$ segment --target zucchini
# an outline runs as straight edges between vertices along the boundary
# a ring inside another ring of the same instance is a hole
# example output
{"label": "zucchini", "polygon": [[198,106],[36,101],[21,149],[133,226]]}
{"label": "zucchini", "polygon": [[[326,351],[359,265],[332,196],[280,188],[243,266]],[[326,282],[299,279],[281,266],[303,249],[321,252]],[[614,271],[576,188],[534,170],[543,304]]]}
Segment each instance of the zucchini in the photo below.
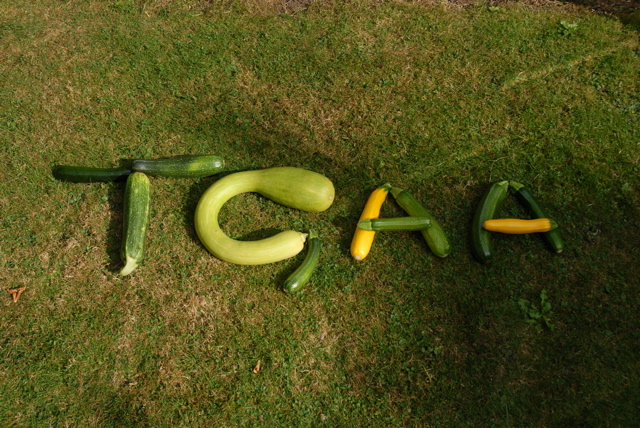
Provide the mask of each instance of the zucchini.
{"label": "zucchini", "polygon": [[[356,225],[356,227],[350,248],[350,253],[354,259],[360,261],[366,258],[372,246],[375,235],[375,231],[365,230]],[[386,183],[375,189],[370,195],[367,201],[359,219],[360,221],[370,219],[377,218],[380,213],[381,207],[385,200],[391,188],[390,183]]]}
{"label": "zucchini", "polygon": [[558,226],[556,222],[547,218],[539,218],[537,219],[526,220],[520,219],[498,219],[488,220],[483,223],[483,228],[488,231],[509,234],[522,234],[546,232],[554,229]]}
{"label": "zucchini", "polygon": [[238,172],[226,176],[212,184],[204,193],[198,202],[195,213],[195,228],[201,242],[216,258],[232,263],[246,265],[256,265],[280,261],[295,256],[303,249],[307,234],[289,230],[261,240],[253,241],[241,241],[230,238],[221,229],[218,222],[218,216],[223,204],[236,195],[247,192],[257,192],[281,205],[309,212],[322,212],[332,205],[335,195],[334,186],[328,178],[318,173],[294,167],[278,167],[260,170]]}
{"label": "zucchini", "polygon": [[382,218],[362,220],[358,222],[358,227],[365,230],[380,231],[411,231],[422,230],[431,227],[431,219],[427,217],[399,217],[397,218]]}
{"label": "zucchini", "polygon": [[[534,216],[538,218],[544,218],[548,217],[545,211],[544,211],[528,188],[518,182],[510,181],[509,186],[514,193],[515,196],[522,206],[528,210]],[[564,249],[564,242],[557,228],[541,234],[551,249],[557,253],[561,253]]]}
{"label": "zucchini", "polygon": [[492,184],[486,192],[477,207],[473,220],[472,227],[472,252],[477,261],[485,264],[490,263],[493,257],[493,252],[491,238],[491,233],[483,228],[484,222],[493,218],[498,209],[507,196],[509,182],[507,181]]}
{"label": "zucchini", "polygon": [[196,178],[210,176],[218,173],[222,171],[224,167],[224,161],[221,157],[214,155],[183,155],[173,157],[158,159],[137,159],[132,161],[132,171],[141,172],[151,176],[174,178]]}
{"label": "zucchini", "polygon": [[139,264],[142,260],[144,255],[145,241],[149,221],[150,211],[150,182],[148,178],[145,174],[138,172],[134,172],[128,177],[125,190],[124,203],[123,230],[123,237],[121,251],[121,257],[125,265],[120,272],[120,275],[125,276],[131,273]]}
{"label": "zucchini", "polygon": [[406,190],[394,187],[391,192],[399,206],[405,210],[410,216],[417,217],[425,217],[429,219],[431,223],[430,227],[421,230],[421,233],[432,253],[439,257],[446,257],[450,252],[450,244],[444,231],[433,215],[410,193]]}
{"label": "zucchini", "polygon": [[131,174],[131,170],[123,167],[107,168],[102,168],[78,166],[58,165],[53,168],[53,175],[57,180],[79,183],[103,182],[124,181]]}
{"label": "zucchini", "polygon": [[308,237],[308,251],[302,263],[284,282],[284,290],[289,293],[294,293],[300,291],[309,280],[318,264],[322,242],[314,231],[310,231]]}

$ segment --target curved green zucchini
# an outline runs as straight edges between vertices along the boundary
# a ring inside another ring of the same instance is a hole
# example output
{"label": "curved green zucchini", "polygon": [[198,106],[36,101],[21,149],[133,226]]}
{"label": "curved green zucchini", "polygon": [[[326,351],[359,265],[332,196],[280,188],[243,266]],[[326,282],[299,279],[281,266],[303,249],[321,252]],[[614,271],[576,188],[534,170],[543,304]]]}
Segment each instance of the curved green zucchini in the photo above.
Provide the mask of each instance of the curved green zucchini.
{"label": "curved green zucchini", "polygon": [[444,231],[433,215],[418,201],[407,191],[399,188],[393,187],[390,191],[399,205],[410,215],[416,217],[425,217],[429,219],[431,223],[430,227],[420,230],[431,251],[438,257],[446,257],[450,252],[450,244]]}
{"label": "curved green zucchini", "polygon": [[500,206],[506,198],[508,189],[509,182],[507,181],[492,184],[482,198],[476,210],[472,224],[472,252],[477,261],[487,264],[493,259],[493,252],[491,238],[491,233],[483,228],[483,223],[487,220],[492,219]]}
{"label": "curved green zucchini", "polygon": [[123,238],[121,250],[121,257],[125,265],[120,272],[120,275],[125,276],[131,273],[139,264],[142,260],[144,255],[145,241],[149,221],[150,211],[150,183],[148,178],[144,173],[135,172],[128,177],[126,185],[124,201],[123,232]]}
{"label": "curved green zucchini", "polygon": [[132,170],[138,172],[142,172],[148,175],[159,177],[178,178],[193,178],[204,177],[216,174],[220,172],[224,169],[224,161],[221,157],[214,155],[183,155],[173,157],[158,159],[137,159],[132,161]]}
{"label": "curved green zucchini", "polygon": [[426,229],[431,227],[431,219],[427,217],[416,217],[410,216],[408,217],[384,218],[366,219],[358,222],[357,226],[364,230],[379,231],[414,231]]}
{"label": "curved green zucchini", "polygon": [[[548,218],[545,210],[543,210],[529,189],[522,184],[514,181],[510,181],[509,186],[514,192],[516,198],[524,208],[528,209],[536,218]],[[542,233],[543,237],[551,249],[557,253],[561,253],[564,249],[565,244],[558,230],[553,228],[552,230]]]}
{"label": "curved green zucchini", "polygon": [[287,292],[294,293],[299,291],[304,287],[311,277],[317,266],[319,259],[322,242],[314,231],[310,231],[308,237],[308,251],[301,265],[285,280],[283,289]]}
{"label": "curved green zucchini", "polygon": [[231,263],[247,265],[257,265],[279,261],[295,256],[303,249],[307,234],[289,230],[261,240],[253,241],[241,241],[230,238],[221,229],[218,222],[218,216],[223,204],[236,195],[247,192],[257,192],[281,205],[309,212],[320,212],[330,208],[335,196],[334,186],[328,178],[315,172],[293,167],[277,167],[262,170],[238,172],[228,175],[217,181],[205,191],[198,203],[195,214],[195,227],[199,238],[205,247],[217,258]]}
{"label": "curved green zucchini", "polygon": [[103,182],[124,181],[131,174],[131,170],[123,167],[107,168],[102,168],[78,166],[58,165],[53,168],[53,175],[57,180],[79,183]]}

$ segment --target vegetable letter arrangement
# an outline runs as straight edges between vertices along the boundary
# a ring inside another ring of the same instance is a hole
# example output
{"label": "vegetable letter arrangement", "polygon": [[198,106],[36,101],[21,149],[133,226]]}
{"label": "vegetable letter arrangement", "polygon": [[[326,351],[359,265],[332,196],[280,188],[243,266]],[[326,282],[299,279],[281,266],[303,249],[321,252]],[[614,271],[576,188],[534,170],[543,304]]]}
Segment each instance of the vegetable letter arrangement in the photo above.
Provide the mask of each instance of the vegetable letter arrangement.
{"label": "vegetable letter arrangement", "polygon": [[[298,255],[307,243],[307,253],[303,263],[284,281],[283,290],[289,293],[299,292],[309,280],[319,262],[322,242],[315,232],[284,231],[264,239],[249,241],[233,240],[221,230],[218,219],[222,206],[233,197],[245,192],[256,192],[278,204],[307,212],[324,212],[334,203],[335,190],[332,182],[322,174],[295,167],[275,167],[264,169],[231,173],[214,182],[201,196],[196,207],[194,221],[197,235],[206,249],[220,260],[241,265],[259,265],[281,261]],[[150,215],[151,191],[150,177],[181,178],[196,178],[214,175],[224,170],[224,159],[214,155],[185,155],[159,159],[135,159],[124,166],[105,168],[60,165],[53,168],[54,178],[63,181],[81,183],[126,181],[124,197],[123,233],[121,255],[124,265],[119,274],[125,276],[135,270],[143,259]],[[489,186],[478,205],[471,226],[471,251],[476,260],[484,264],[490,263],[494,256],[492,233],[521,234],[537,233],[542,235],[552,251],[560,253],[565,247],[558,230],[558,224],[546,214],[529,189],[520,183],[512,181],[500,181]],[[377,232],[420,231],[429,249],[435,256],[445,258],[452,249],[443,229],[434,216],[408,191],[385,183],[370,194],[357,223],[350,249],[351,257],[360,262],[369,255]],[[529,213],[530,219],[494,218],[510,191]],[[406,213],[405,217],[380,218],[381,209],[389,193]]]}
{"label": "vegetable letter arrangement", "polygon": [[[420,230],[430,250],[438,257],[446,257],[450,251],[450,246],[447,238],[443,230],[433,215],[417,200],[407,191],[390,185],[387,183],[374,190],[367,201],[356,228],[351,245],[351,254],[355,260],[361,261],[367,256],[372,246],[376,231],[411,231]],[[379,218],[381,207],[388,193],[392,194],[399,206],[405,210],[409,215],[408,217],[387,218]]]}
{"label": "vegetable letter arrangement", "polygon": [[123,235],[121,250],[121,257],[125,265],[119,273],[123,276],[129,275],[143,259],[145,244],[145,240],[149,222],[151,196],[149,176],[177,178],[194,178],[210,176],[222,171],[224,167],[223,159],[214,155],[184,155],[159,159],[135,159],[127,166],[108,168],[100,168],[80,166],[57,165],[53,169],[53,175],[57,180],[79,183],[126,181],[124,200]]}

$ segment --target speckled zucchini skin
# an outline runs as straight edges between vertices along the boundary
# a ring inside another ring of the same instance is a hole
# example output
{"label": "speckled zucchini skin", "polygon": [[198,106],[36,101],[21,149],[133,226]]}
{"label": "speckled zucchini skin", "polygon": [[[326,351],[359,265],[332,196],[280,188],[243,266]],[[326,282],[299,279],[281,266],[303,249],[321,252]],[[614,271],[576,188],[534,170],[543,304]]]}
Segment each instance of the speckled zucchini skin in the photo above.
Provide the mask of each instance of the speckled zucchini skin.
{"label": "speckled zucchini skin", "polygon": [[137,159],[132,162],[132,170],[136,172],[142,172],[151,176],[173,178],[196,178],[214,175],[224,170],[224,161],[221,157],[214,155],[183,155],[173,157],[158,159]]}
{"label": "speckled zucchini skin", "polygon": [[123,276],[130,274],[138,265],[142,260],[144,256],[145,242],[149,222],[151,193],[150,188],[150,182],[148,178],[144,173],[136,172],[130,175],[127,180],[124,200],[123,233],[121,252],[121,257],[125,265],[120,273]]}

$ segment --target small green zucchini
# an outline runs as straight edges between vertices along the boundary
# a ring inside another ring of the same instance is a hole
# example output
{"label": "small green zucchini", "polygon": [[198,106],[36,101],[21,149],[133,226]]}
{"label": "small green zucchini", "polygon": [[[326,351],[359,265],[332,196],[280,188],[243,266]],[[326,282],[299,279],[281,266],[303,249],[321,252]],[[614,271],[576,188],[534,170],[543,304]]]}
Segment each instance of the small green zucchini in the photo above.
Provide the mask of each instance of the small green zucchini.
{"label": "small green zucchini", "polygon": [[450,244],[444,231],[433,215],[418,201],[408,191],[399,188],[393,187],[390,192],[394,197],[399,206],[405,210],[410,216],[417,217],[425,217],[429,219],[431,224],[429,227],[420,231],[431,251],[438,257],[446,257],[450,252]]}
{"label": "small green zucchini", "polygon": [[423,230],[431,227],[431,219],[427,217],[410,217],[384,218],[366,219],[358,222],[357,226],[364,230],[381,231],[412,231]]}
{"label": "small green zucchini", "polygon": [[120,272],[120,275],[125,276],[131,273],[139,264],[142,260],[144,255],[145,241],[149,221],[150,211],[150,182],[148,178],[145,174],[138,172],[134,172],[128,177],[125,190],[124,202],[123,233],[121,252],[121,257],[125,265]]}
{"label": "small green zucchini", "polygon": [[478,262],[487,264],[490,263],[493,257],[492,240],[491,233],[483,228],[484,222],[492,219],[500,206],[507,197],[509,181],[503,181],[490,186],[483,196],[476,210],[472,224],[472,253]]}
{"label": "small green zucchini", "polygon": [[322,242],[314,231],[310,231],[308,235],[308,251],[306,256],[301,265],[288,277],[284,283],[284,290],[289,293],[295,293],[301,290],[309,280],[317,266],[319,259]]}
{"label": "small green zucchini", "polygon": [[[548,218],[545,210],[543,210],[529,189],[522,184],[514,181],[510,181],[509,186],[514,193],[516,198],[525,209],[529,210],[533,217],[540,218]],[[551,249],[557,253],[561,253],[564,249],[564,242],[558,230],[559,229],[553,229],[542,234],[543,237]]]}
{"label": "small green zucchini", "polygon": [[291,230],[284,231],[264,239],[253,241],[241,241],[230,238],[220,228],[218,218],[222,206],[230,199],[239,194],[247,192],[256,192],[284,206],[309,212],[320,212],[330,208],[335,196],[334,186],[328,178],[318,173],[294,167],[277,167],[260,170],[239,172],[228,175],[213,183],[200,198],[195,211],[195,228],[201,242],[215,257],[231,263],[245,265],[256,265],[276,262],[295,256],[303,249],[307,234]]}
{"label": "small green zucchini", "polygon": [[130,169],[122,167],[108,168],[102,168],[78,166],[58,165],[53,168],[53,175],[57,180],[79,183],[103,182],[124,181],[131,173]]}
{"label": "small green zucchini", "polygon": [[196,178],[210,176],[221,172],[224,168],[224,161],[221,157],[214,155],[183,155],[173,157],[158,159],[137,159],[132,161],[132,171],[141,172],[151,176],[173,178]]}

